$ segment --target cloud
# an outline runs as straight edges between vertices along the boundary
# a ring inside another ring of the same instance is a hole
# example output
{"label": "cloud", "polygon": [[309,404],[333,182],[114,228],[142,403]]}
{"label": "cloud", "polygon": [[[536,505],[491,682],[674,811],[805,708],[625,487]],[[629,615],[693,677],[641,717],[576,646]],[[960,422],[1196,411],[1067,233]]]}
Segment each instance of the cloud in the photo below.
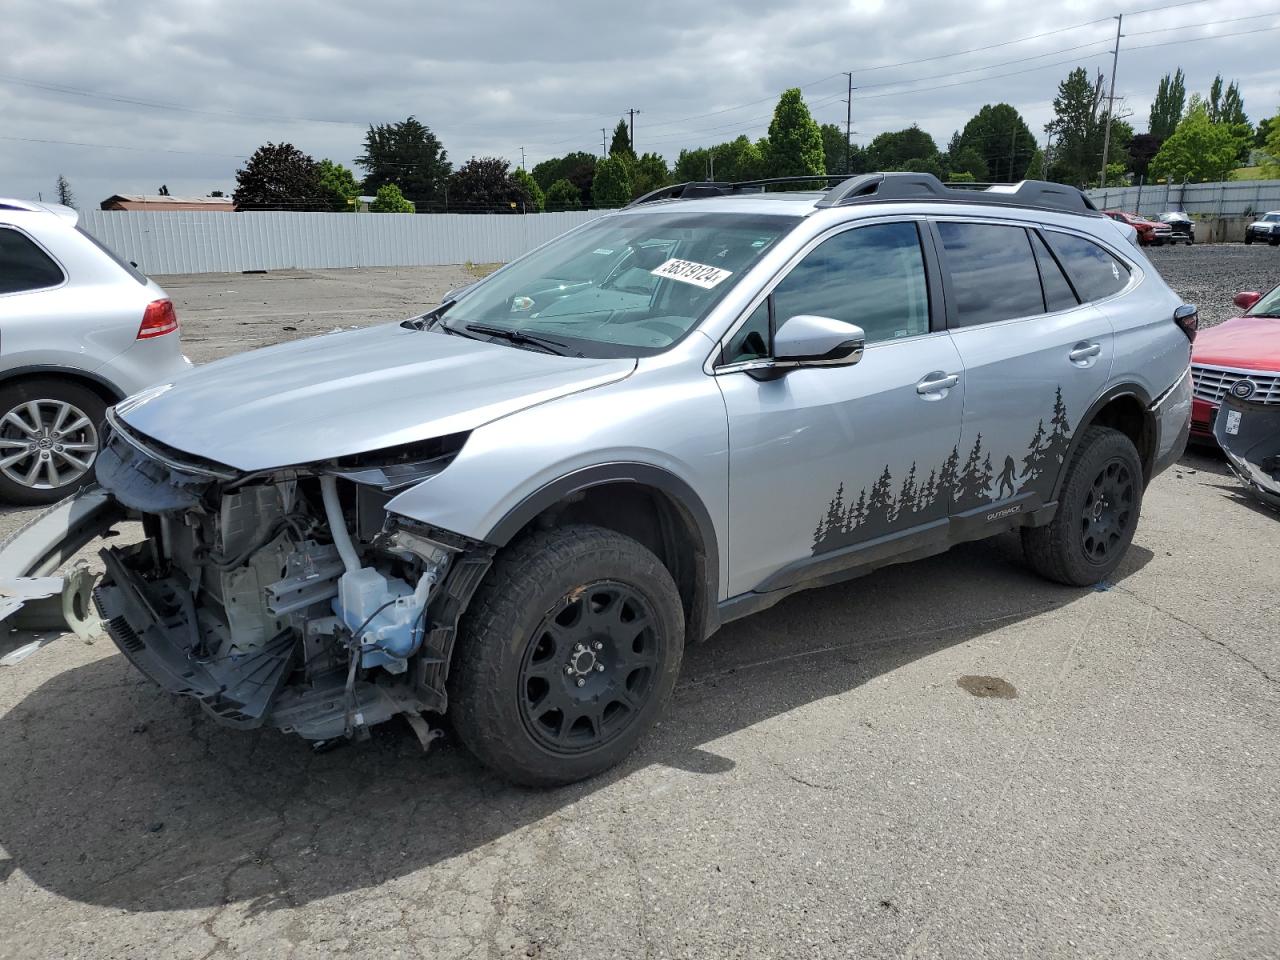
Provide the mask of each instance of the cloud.
{"label": "cloud", "polygon": [[[367,0],[361,5],[317,0],[6,0],[6,39],[0,65],[0,139],[0,173],[0,194],[48,197],[58,172],[67,176],[85,205],[117,192],[152,192],[165,182],[175,194],[233,188],[236,166],[263,141],[290,141],[314,156],[352,163],[367,125],[416,115],[440,136],[454,161],[495,153],[517,162],[523,145],[529,164],[573,149],[600,151],[600,131],[635,106],[637,147],[675,158],[681,148],[764,133],[780,90],[800,84],[818,120],[844,123],[845,70],[853,70],[855,140],[917,122],[942,143],[985,103],[1005,101],[1017,106],[1038,136],[1049,119],[1056,84],[1073,65],[1107,69],[1116,8],[1093,0],[1052,6],[987,0],[961,7],[937,0],[832,4],[827,0],[708,2],[696,5],[668,0],[639,5],[573,1],[550,5],[491,0],[428,7],[417,0]],[[1254,120],[1277,112],[1280,71],[1265,66],[1280,34],[1280,15],[1171,30],[1253,14],[1230,0],[1206,0],[1126,17],[1117,90],[1141,130],[1160,75],[1181,65],[1191,90],[1206,90],[1215,72],[1240,79],[1247,109]],[[1189,37],[1244,34],[1189,44]]]}

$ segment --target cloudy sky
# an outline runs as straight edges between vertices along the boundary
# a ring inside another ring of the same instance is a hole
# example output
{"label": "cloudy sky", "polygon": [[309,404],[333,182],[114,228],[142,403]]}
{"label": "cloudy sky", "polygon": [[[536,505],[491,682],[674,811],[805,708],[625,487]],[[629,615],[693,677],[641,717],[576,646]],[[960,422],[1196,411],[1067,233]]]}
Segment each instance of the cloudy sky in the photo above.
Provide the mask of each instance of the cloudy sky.
{"label": "cloudy sky", "polygon": [[528,166],[572,149],[600,152],[601,127],[611,128],[627,108],[637,108],[636,147],[674,159],[682,148],[764,133],[778,92],[799,85],[818,120],[844,123],[845,70],[853,70],[855,142],[916,122],[941,143],[985,102],[1011,102],[1041,137],[1058,81],[1075,65],[1109,69],[1116,13],[1125,13],[1117,91],[1141,131],[1160,75],[1182,65],[1191,91],[1206,90],[1216,71],[1240,81],[1250,119],[1274,114],[1280,106],[1280,0],[1173,2],[1142,12],[1151,0],[1070,0],[1054,4],[988,0],[959,4],[935,0],[835,3],[830,0],[617,3],[474,0],[446,5],[402,0],[2,0],[4,37],[0,50],[0,195],[50,199],[58,173],[68,177],[80,205],[94,205],[113,193],[152,193],[164,182],[175,196],[233,189],[235,168],[263,141],[290,141],[312,155],[352,164],[368,124],[417,116],[441,137],[455,165],[474,155],[501,155],[518,164],[523,145]]}

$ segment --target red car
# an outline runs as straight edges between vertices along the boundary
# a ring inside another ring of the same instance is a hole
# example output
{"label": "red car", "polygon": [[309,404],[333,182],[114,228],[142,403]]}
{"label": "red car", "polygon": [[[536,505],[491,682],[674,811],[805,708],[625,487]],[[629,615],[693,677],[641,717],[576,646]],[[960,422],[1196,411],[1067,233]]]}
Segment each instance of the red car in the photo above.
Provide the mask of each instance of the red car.
{"label": "red car", "polygon": [[1280,405],[1280,285],[1263,295],[1256,292],[1240,292],[1234,299],[1235,304],[1246,311],[1244,315],[1207,329],[1200,329],[1193,348],[1192,367],[1194,394],[1191,430],[1192,439],[1214,443],[1213,423],[1223,398],[1228,394],[1257,403]]}
{"label": "red car", "polygon": [[1106,215],[1114,220],[1133,226],[1137,232],[1139,243],[1143,245],[1154,245],[1159,246],[1172,241],[1172,229],[1170,224],[1146,219],[1136,214],[1120,211],[1102,211]]}

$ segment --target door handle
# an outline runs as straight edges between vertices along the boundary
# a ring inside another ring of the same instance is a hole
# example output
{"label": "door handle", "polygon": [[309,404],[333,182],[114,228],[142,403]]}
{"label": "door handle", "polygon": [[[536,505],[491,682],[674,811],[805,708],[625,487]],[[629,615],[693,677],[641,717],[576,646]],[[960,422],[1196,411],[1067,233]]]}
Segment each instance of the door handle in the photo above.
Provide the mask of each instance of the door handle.
{"label": "door handle", "polygon": [[1077,344],[1070,352],[1068,356],[1071,362],[1077,364],[1082,364],[1100,354],[1102,349],[1100,344],[1094,343]]}
{"label": "door handle", "polygon": [[936,371],[929,374],[923,379],[917,383],[916,389],[918,394],[925,396],[935,396],[943,393],[959,383],[960,375],[952,374],[948,375],[940,371]]}

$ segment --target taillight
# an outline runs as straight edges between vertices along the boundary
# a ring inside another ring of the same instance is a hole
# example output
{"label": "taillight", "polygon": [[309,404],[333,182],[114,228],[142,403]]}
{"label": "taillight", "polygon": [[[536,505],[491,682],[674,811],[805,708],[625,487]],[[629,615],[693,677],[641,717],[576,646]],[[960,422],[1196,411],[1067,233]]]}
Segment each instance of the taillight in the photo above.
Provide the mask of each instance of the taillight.
{"label": "taillight", "polygon": [[1190,341],[1194,342],[1198,329],[1198,309],[1195,305],[1184,304],[1175,309],[1173,316],[1174,321]]}
{"label": "taillight", "polygon": [[137,340],[149,339],[165,335],[176,331],[180,328],[172,300],[162,299],[149,303],[146,309],[136,337]]}

